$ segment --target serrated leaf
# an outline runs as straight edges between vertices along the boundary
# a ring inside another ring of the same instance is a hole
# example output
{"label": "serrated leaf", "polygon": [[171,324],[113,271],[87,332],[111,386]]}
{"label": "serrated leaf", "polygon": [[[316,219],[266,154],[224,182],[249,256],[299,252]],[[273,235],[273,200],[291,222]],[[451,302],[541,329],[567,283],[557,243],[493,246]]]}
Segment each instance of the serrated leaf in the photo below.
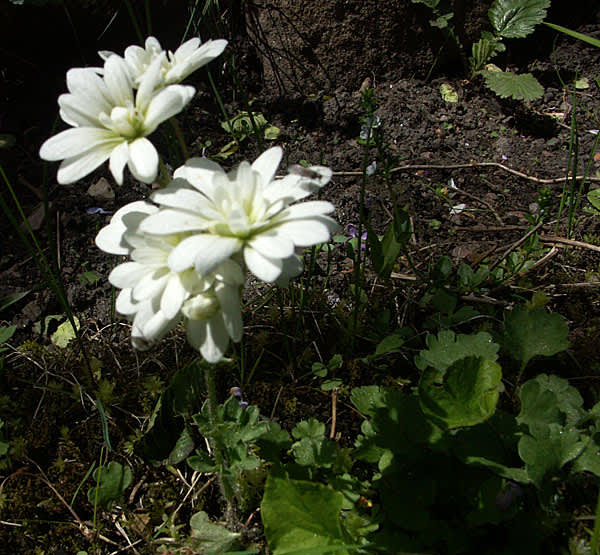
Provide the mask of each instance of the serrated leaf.
{"label": "serrated leaf", "polygon": [[450,366],[460,359],[470,356],[482,357],[491,361],[497,361],[499,346],[492,341],[491,335],[485,332],[480,332],[474,335],[459,334],[457,337],[451,330],[441,330],[437,337],[432,334],[428,335],[426,341],[428,349],[421,351],[415,358],[415,364],[420,370],[424,370],[428,367],[432,367],[442,373]]}
{"label": "serrated leaf", "polygon": [[502,374],[500,366],[494,362],[481,357],[471,357],[460,359],[447,369],[442,383],[437,383],[439,372],[434,369],[425,370],[419,385],[419,398],[421,407],[424,413],[439,425],[445,428],[452,428],[475,425],[485,421],[494,414],[499,395],[499,390]]}
{"label": "serrated leaf", "polygon": [[530,101],[539,98],[543,95],[544,90],[540,83],[530,73],[522,74],[517,74],[510,72],[482,71],[487,86],[495,93],[502,98],[511,98],[518,100]]}
{"label": "serrated leaf", "polygon": [[292,435],[294,438],[299,440],[305,438],[319,439],[323,437],[325,432],[325,425],[314,418],[311,418],[307,421],[302,421],[295,426],[292,431]]}
{"label": "serrated leaf", "polygon": [[106,508],[108,504],[119,499],[130,484],[132,480],[132,472],[130,467],[126,466],[124,467],[119,463],[115,461],[111,461],[107,466],[101,466],[94,471],[93,478],[96,482],[95,486],[88,490],[88,500],[93,506],[97,505]]}
{"label": "serrated leaf", "polygon": [[550,5],[550,0],[495,0],[488,12],[489,18],[495,30],[497,35],[507,38],[520,38],[525,37],[533,32],[535,26],[543,21],[546,16],[546,11]]}
{"label": "serrated leaf", "polygon": [[521,362],[521,368],[524,369],[529,361],[535,356],[541,355],[546,356],[551,356],[568,348],[568,325],[560,315],[546,312],[543,308],[537,308],[528,309],[524,307],[518,307],[504,314],[503,347],[517,360]]}
{"label": "serrated leaf", "polygon": [[569,385],[568,381],[553,375],[540,374],[522,385],[519,392],[521,407],[517,420],[518,424],[527,426],[530,430],[554,424],[570,427],[576,425],[584,415],[582,397],[576,389]]}
{"label": "serrated leaf", "polygon": [[[68,321],[59,325],[55,332],[50,337],[52,343],[58,347],[62,348],[66,348],[69,342],[76,337],[76,331],[71,324],[72,323]],[[77,317],[73,317],[74,322],[77,330],[81,327],[79,321]]]}
{"label": "serrated leaf", "polygon": [[255,441],[262,459],[269,461],[279,461],[279,453],[284,450],[286,450],[291,446],[292,442],[291,438],[288,432],[280,427],[279,423],[273,422],[267,422],[266,431],[258,438]]}
{"label": "serrated leaf", "polygon": [[192,543],[197,550],[203,554],[210,555],[226,552],[243,547],[239,540],[240,534],[229,531],[223,526],[215,524],[210,522],[207,513],[200,511],[192,516],[190,520],[191,533]]}
{"label": "serrated leaf", "polygon": [[304,438],[292,445],[291,450],[297,463],[302,466],[321,467],[327,468],[332,466],[336,459],[337,444],[334,442],[323,437],[317,439],[313,438]]}
{"label": "serrated leaf", "polygon": [[574,462],[572,470],[575,472],[590,472],[599,477],[600,477],[600,431],[597,426],[589,436],[582,436],[582,441],[586,445]]}
{"label": "serrated leaf", "polygon": [[267,480],[261,505],[261,513],[266,538],[270,549],[277,555],[305,550],[309,553],[319,553],[320,549],[338,545],[337,553],[347,553],[344,549],[345,541],[340,515],[343,503],[343,495],[317,482],[281,478],[270,475]]}
{"label": "serrated leaf", "polygon": [[573,428],[566,429],[556,423],[543,427],[539,427],[532,430],[534,435],[525,435],[520,439],[518,447],[519,455],[526,465],[526,469],[531,479],[536,485],[541,486],[545,479],[558,471],[567,463],[579,455],[585,447],[585,443],[581,441],[579,431]]}

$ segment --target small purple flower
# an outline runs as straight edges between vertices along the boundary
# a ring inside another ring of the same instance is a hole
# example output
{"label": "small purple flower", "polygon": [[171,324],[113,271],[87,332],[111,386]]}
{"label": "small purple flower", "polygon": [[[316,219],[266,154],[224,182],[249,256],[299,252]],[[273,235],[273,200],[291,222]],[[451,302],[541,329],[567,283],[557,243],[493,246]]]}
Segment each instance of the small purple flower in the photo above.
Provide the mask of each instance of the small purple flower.
{"label": "small purple flower", "polygon": [[113,213],[112,211],[107,211],[100,207],[91,207],[86,210],[86,213],[92,215],[94,214],[109,215]]}
{"label": "small purple flower", "polygon": [[[348,240],[351,240],[358,237],[358,228],[352,224],[347,224],[346,229]],[[368,236],[366,229],[361,235],[361,250],[364,250],[366,247],[366,243]]]}
{"label": "small purple flower", "polygon": [[230,395],[238,399],[239,406],[243,408],[247,408],[248,406],[248,402],[244,401],[243,398],[243,391],[238,387],[231,387],[229,393],[230,391]]}

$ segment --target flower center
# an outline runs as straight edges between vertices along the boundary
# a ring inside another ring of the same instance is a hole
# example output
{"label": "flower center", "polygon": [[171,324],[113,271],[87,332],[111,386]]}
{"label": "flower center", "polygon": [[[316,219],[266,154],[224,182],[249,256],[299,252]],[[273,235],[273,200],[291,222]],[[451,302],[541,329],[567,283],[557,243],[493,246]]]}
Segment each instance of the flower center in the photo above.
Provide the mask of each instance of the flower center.
{"label": "flower center", "polygon": [[211,293],[204,293],[195,296],[187,300],[182,306],[181,310],[185,317],[194,320],[209,319],[217,313],[220,307],[219,301],[215,295]]}
{"label": "flower center", "polygon": [[129,140],[144,136],[144,116],[132,105],[125,106],[117,106],[113,108],[109,116],[104,113],[100,114],[100,122],[106,127],[121,136]]}

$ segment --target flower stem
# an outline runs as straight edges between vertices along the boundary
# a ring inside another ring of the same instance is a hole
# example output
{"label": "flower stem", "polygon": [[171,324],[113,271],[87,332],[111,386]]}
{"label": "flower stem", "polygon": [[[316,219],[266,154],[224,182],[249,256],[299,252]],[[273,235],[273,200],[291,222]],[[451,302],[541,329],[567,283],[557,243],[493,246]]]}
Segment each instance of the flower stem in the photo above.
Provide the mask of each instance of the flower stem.
{"label": "flower stem", "polygon": [[180,147],[184,162],[189,159],[189,153],[181,129],[177,120],[175,117],[171,117],[169,120],[173,129],[178,142]]}
{"label": "flower stem", "polygon": [[217,469],[217,474],[221,492],[227,503],[227,520],[230,521],[235,513],[234,496],[229,480],[223,478],[227,462],[224,455],[218,429],[220,421],[217,404],[215,378],[215,366],[207,363],[204,367],[204,374],[207,391],[207,402],[210,430],[210,435],[209,440],[213,450],[213,454]]}

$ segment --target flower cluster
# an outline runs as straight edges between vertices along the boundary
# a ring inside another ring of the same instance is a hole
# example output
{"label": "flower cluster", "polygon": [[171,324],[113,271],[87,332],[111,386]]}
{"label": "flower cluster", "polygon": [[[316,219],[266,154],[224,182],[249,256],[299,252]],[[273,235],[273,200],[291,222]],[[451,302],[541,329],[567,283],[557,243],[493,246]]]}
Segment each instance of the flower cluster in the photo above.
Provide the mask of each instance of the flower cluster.
{"label": "flower cluster", "polygon": [[75,68],[67,71],[67,87],[70,93],[61,95],[58,100],[61,118],[72,127],[48,139],[40,148],[40,158],[51,161],[62,160],[57,176],[59,184],[67,184],[79,180],[108,160],[111,173],[118,184],[123,184],[123,171],[126,164],[135,179],[149,184],[156,178],[160,159],[154,145],[146,138],[163,122],[181,111],[195,95],[195,88],[177,84],[194,71],[220,54],[228,43],[224,40],[209,41],[201,46],[198,38],[185,43],[174,53],[164,52],[155,38],[151,37],[146,40],[146,50],[132,45],[126,49],[125,58],[109,52],[100,53],[105,60],[103,68]]}
{"label": "flower cluster", "polygon": [[327,201],[315,201],[293,204],[326,184],[331,179],[331,170],[325,167],[295,168],[284,178],[276,178],[275,173],[283,155],[280,147],[272,147],[251,164],[244,162],[228,174],[217,163],[201,158],[194,158],[175,171],[174,178],[168,186],[153,193],[151,199],[154,203],[139,201],[128,204],[115,213],[109,224],[97,233],[96,244],[104,251],[132,259],[114,268],[108,280],[120,290],[115,309],[132,320],[132,342],[137,349],[147,349],[181,321],[185,321],[188,340],[210,362],[218,362],[231,340],[239,342],[243,328],[240,302],[245,266],[262,281],[283,283],[302,272],[302,262],[295,249],[326,242],[337,224],[328,215],[335,207]]}
{"label": "flower cluster", "polygon": [[[329,215],[335,207],[325,200],[297,203],[329,182],[332,170],[321,166],[308,167],[292,166],[285,177],[275,177],[284,152],[277,146],[262,153],[253,163],[244,162],[229,172],[207,158],[192,158],[175,171],[170,184],[154,192],[149,200],[133,202],[119,209],[96,237],[97,246],[110,254],[126,256],[130,259],[113,268],[108,280],[120,290],[115,309],[132,321],[132,345],[141,351],[149,348],[182,321],[185,325],[188,341],[212,364],[221,359],[231,341],[240,341],[243,329],[241,299],[246,267],[257,279],[281,285],[302,272],[303,263],[296,249],[327,242],[337,224]],[[163,51],[157,39],[149,37],[144,47],[128,46],[123,57],[111,52],[99,52],[105,63],[102,68],[74,68],[67,73],[68,93],[59,97],[61,119],[73,126],[44,142],[39,155],[46,160],[62,160],[58,173],[59,183],[70,183],[82,178],[107,160],[114,179],[122,185],[125,164],[136,179],[149,184],[157,175],[160,157],[147,137],[164,121],[179,112],[195,94],[194,88],[178,82],[222,52],[227,42],[221,39],[201,44],[198,38],[186,42],[173,53]]]}

